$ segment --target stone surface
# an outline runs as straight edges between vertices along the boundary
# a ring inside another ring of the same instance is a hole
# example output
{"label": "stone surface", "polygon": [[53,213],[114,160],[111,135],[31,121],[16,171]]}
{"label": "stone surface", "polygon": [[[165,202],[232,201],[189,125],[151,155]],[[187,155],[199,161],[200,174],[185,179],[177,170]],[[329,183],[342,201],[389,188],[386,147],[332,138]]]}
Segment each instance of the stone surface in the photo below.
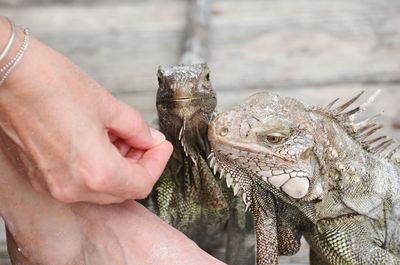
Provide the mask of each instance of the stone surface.
{"label": "stone surface", "polygon": [[[299,86],[313,86],[364,83],[399,83],[400,57],[400,2],[396,0],[341,0],[337,1],[319,0],[280,1],[264,0],[221,0],[212,2],[210,50],[211,56],[209,61],[215,86],[225,90],[272,87],[295,88]],[[117,4],[99,0],[86,4],[52,4],[12,6],[3,6],[2,13],[31,28],[34,35],[49,45],[65,54],[101,83],[113,92],[152,91],[156,89],[155,71],[159,64],[175,64],[179,53],[184,25],[186,1],[180,0],[121,1]],[[90,2],[74,0],[75,3]]]}

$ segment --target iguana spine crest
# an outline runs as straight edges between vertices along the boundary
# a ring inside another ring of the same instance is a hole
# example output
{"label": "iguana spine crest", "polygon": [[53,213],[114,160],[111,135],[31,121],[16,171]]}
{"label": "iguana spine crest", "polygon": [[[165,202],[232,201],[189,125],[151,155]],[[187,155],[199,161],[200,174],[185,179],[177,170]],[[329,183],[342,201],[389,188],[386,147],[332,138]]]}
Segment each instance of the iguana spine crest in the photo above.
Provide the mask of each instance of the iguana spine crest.
{"label": "iguana spine crest", "polygon": [[[387,136],[379,136],[371,139],[371,136],[375,134],[379,130],[385,126],[376,123],[376,118],[382,114],[378,114],[372,117],[357,123],[354,122],[356,115],[365,110],[367,106],[373,102],[381,90],[377,90],[366,102],[348,111],[345,111],[364,94],[364,90],[353,98],[334,109],[331,108],[340,100],[337,98],[330,103],[325,107],[310,107],[308,111],[318,113],[327,117],[336,122],[339,126],[343,128],[347,134],[357,142],[364,150],[377,155],[383,154],[387,151],[384,157],[393,162],[397,163],[398,158],[394,156],[400,150],[400,146],[397,141]],[[388,151],[391,146],[395,146],[392,150]]]}

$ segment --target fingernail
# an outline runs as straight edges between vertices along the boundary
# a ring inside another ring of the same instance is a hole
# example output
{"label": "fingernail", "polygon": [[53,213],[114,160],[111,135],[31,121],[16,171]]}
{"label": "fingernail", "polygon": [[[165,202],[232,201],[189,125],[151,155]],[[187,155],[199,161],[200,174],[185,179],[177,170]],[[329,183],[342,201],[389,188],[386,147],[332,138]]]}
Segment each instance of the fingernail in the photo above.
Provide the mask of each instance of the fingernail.
{"label": "fingernail", "polygon": [[165,135],[163,134],[159,131],[155,129],[151,128],[150,127],[150,132],[153,139],[158,142],[161,142],[166,140]]}

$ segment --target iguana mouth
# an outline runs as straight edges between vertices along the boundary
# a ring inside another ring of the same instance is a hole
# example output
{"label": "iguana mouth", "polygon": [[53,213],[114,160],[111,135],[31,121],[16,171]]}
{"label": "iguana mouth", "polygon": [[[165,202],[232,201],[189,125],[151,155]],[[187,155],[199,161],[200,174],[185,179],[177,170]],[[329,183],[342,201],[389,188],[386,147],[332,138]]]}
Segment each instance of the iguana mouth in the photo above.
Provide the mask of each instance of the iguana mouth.
{"label": "iguana mouth", "polygon": [[[308,194],[310,186],[310,182],[308,174],[305,170],[298,168],[263,167],[263,169],[257,169],[257,173],[250,170],[245,178],[242,173],[238,173],[238,166],[233,166],[234,170],[230,170],[229,159],[224,159],[224,155],[212,152],[209,157],[210,162],[210,167],[213,168],[214,174],[215,176],[218,170],[220,173],[220,178],[225,177],[228,188],[232,186],[235,196],[242,188],[246,194],[250,192],[246,190],[250,180],[261,183],[265,183],[284,193],[294,199],[299,199],[303,198]],[[242,198],[246,204],[246,208],[248,208],[249,198],[248,194]],[[247,169],[243,169],[245,173]]]}
{"label": "iguana mouth", "polygon": [[210,96],[206,97],[202,96],[196,96],[194,97],[175,97],[163,99],[158,100],[157,103],[166,103],[179,102],[183,102],[197,100],[215,99],[217,98]]}

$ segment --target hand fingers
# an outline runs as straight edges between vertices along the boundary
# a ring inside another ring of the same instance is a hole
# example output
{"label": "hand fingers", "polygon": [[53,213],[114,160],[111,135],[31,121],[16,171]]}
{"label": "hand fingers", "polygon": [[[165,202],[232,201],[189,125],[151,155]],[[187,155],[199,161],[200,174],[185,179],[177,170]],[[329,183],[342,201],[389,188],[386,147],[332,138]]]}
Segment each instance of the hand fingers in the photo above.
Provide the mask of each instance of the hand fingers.
{"label": "hand fingers", "polygon": [[[87,175],[82,179],[85,179],[85,185],[73,185],[65,186],[62,180],[67,178],[58,179],[53,177],[50,191],[53,197],[66,203],[82,201],[91,202],[101,204],[119,203],[127,199],[141,199],[146,197],[161,174],[172,152],[172,145],[166,141],[146,151],[132,148],[121,139],[114,140],[114,145],[109,149],[106,148],[104,152],[99,149],[93,150],[93,154],[97,157],[96,161],[92,161]],[[57,184],[57,180],[62,182]],[[105,155],[98,155],[103,153]],[[106,146],[109,146],[106,142]]]}
{"label": "hand fingers", "polygon": [[113,143],[119,138],[117,136],[110,132],[108,132],[108,136],[112,144]]}
{"label": "hand fingers", "polygon": [[113,108],[109,108],[109,112],[107,116],[106,124],[107,128],[111,131],[111,133],[125,140],[128,144],[137,149],[142,149],[146,150],[156,145],[165,140],[165,136],[158,131],[149,127],[144,120],[141,114],[135,110],[124,103],[115,100]]}
{"label": "hand fingers", "polygon": [[140,149],[135,149],[128,145],[123,139],[119,138],[113,142],[113,144],[117,149],[121,155],[127,158],[138,160],[142,157],[145,151]]}
{"label": "hand fingers", "polygon": [[126,157],[134,160],[138,160],[142,158],[145,151],[137,149],[130,149],[128,153],[127,152]]}
{"label": "hand fingers", "polygon": [[[141,153],[140,151],[130,151],[129,158],[125,158],[119,155],[115,156],[115,161],[108,161],[111,163],[109,169],[108,175],[109,177],[103,187],[107,189],[102,191],[118,197],[123,197],[127,199],[141,199],[146,197],[150,192],[153,186],[163,171],[172,152],[172,146],[169,142],[165,141],[158,145]],[[98,188],[102,188],[100,185]]]}
{"label": "hand fingers", "polygon": [[126,143],[123,139],[118,139],[114,141],[113,144],[117,149],[121,155],[121,156],[125,157],[131,149],[131,146]]}
{"label": "hand fingers", "polygon": [[[138,164],[147,169],[149,173],[149,175],[153,177],[155,182],[164,170],[170,156],[171,156],[173,149],[172,144],[165,140],[164,142],[157,146],[143,153],[139,159]],[[139,154],[136,152],[130,152],[128,155],[132,157]]]}

